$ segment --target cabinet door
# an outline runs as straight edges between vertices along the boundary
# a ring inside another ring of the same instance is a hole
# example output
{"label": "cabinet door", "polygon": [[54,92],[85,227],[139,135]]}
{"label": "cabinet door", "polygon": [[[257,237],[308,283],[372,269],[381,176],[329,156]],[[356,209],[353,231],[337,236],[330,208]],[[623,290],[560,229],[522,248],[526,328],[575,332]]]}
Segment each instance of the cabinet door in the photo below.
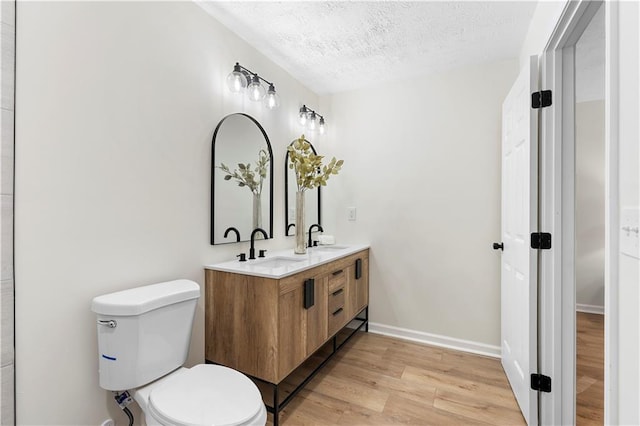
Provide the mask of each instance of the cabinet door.
{"label": "cabinet door", "polygon": [[354,276],[356,291],[356,301],[355,305],[356,309],[353,313],[354,316],[366,306],[368,305],[369,295],[369,261],[368,257],[363,257],[361,260],[362,263],[361,268],[361,275],[359,279],[355,279],[355,271]]}
{"label": "cabinet door", "polygon": [[327,338],[327,284],[328,280],[326,276],[315,276],[308,278],[301,274],[283,284],[288,290],[280,295],[279,308],[279,376],[281,380],[294,369],[325,342]]}
{"label": "cabinet door", "polygon": [[314,305],[305,310],[306,324],[306,355],[309,356],[323,344],[327,338],[327,294],[328,276],[322,276],[314,277]]}
{"label": "cabinet door", "polygon": [[[363,257],[356,259],[347,269],[347,285],[346,287],[347,293],[348,319],[350,320],[358,314],[364,307],[368,305],[368,257]],[[359,272],[359,278],[356,278],[358,270]],[[360,262],[360,266],[357,266],[357,262]]]}
{"label": "cabinet door", "polygon": [[305,328],[306,318],[305,310],[303,306],[304,302],[304,282],[300,279],[300,285],[296,285],[292,290],[280,295],[279,306],[279,314],[278,333],[279,337],[278,352],[278,381],[283,379],[306,358],[306,353],[305,336],[306,332]]}

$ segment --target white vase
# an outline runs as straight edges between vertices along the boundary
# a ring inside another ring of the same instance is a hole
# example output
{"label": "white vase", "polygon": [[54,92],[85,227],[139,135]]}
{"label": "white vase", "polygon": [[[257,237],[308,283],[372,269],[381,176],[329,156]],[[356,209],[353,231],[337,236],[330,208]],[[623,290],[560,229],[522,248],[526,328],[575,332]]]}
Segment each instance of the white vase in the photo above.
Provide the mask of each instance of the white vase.
{"label": "white vase", "polygon": [[295,233],[295,243],[294,254],[306,254],[305,235],[305,226],[304,222],[305,212],[305,191],[296,191],[296,210]]}
{"label": "white vase", "polygon": [[262,228],[262,219],[261,198],[261,194],[253,193],[253,202],[252,225],[252,230],[258,228]]}

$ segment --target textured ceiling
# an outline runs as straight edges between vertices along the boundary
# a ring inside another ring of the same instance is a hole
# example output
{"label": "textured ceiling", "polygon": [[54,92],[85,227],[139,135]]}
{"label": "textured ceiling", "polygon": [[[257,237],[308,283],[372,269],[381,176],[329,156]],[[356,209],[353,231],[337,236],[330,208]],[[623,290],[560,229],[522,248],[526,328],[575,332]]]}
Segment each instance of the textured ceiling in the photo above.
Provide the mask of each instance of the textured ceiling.
{"label": "textured ceiling", "polygon": [[[261,2],[195,0],[211,15],[318,94],[328,94],[451,69],[464,65],[517,57],[537,2],[523,1],[438,1],[404,2],[393,1],[351,2],[347,1]],[[242,64],[250,68],[252,64]]]}

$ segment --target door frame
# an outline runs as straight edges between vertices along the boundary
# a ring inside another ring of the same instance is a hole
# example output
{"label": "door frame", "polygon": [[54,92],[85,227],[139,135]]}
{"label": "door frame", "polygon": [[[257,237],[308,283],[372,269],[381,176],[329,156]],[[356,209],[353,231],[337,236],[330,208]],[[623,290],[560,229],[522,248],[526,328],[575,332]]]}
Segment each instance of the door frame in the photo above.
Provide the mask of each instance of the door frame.
{"label": "door frame", "polygon": [[[540,120],[540,230],[553,234],[553,249],[541,252],[540,279],[540,372],[552,378],[552,393],[540,393],[541,424],[575,424],[575,372],[576,350],[575,295],[575,103],[575,45],[603,1],[578,0],[567,3],[541,55],[540,68],[540,88],[553,90],[553,107],[542,109]],[[617,3],[606,1],[605,6],[606,47],[605,52],[605,186],[606,211],[605,252],[605,424],[617,424],[617,334],[618,326],[617,319],[608,313],[617,311],[617,232],[611,232],[618,228],[617,125],[618,112],[616,108],[618,96]]]}

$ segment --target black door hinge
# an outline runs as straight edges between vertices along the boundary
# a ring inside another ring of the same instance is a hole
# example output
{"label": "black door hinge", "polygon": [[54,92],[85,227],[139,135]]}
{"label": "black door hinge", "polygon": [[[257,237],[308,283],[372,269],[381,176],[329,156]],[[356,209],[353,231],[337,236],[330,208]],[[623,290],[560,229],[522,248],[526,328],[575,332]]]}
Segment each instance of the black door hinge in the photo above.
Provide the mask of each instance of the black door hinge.
{"label": "black door hinge", "polygon": [[541,249],[545,250],[547,249],[551,249],[552,243],[552,237],[550,233],[538,232],[531,234],[531,249]]}
{"label": "black door hinge", "polygon": [[535,92],[531,94],[532,104],[532,108],[536,109],[541,108],[547,107],[552,105],[552,90],[544,90],[542,91]]}
{"label": "black door hinge", "polygon": [[539,374],[531,374],[531,389],[538,391],[550,393],[551,391],[551,377]]}

